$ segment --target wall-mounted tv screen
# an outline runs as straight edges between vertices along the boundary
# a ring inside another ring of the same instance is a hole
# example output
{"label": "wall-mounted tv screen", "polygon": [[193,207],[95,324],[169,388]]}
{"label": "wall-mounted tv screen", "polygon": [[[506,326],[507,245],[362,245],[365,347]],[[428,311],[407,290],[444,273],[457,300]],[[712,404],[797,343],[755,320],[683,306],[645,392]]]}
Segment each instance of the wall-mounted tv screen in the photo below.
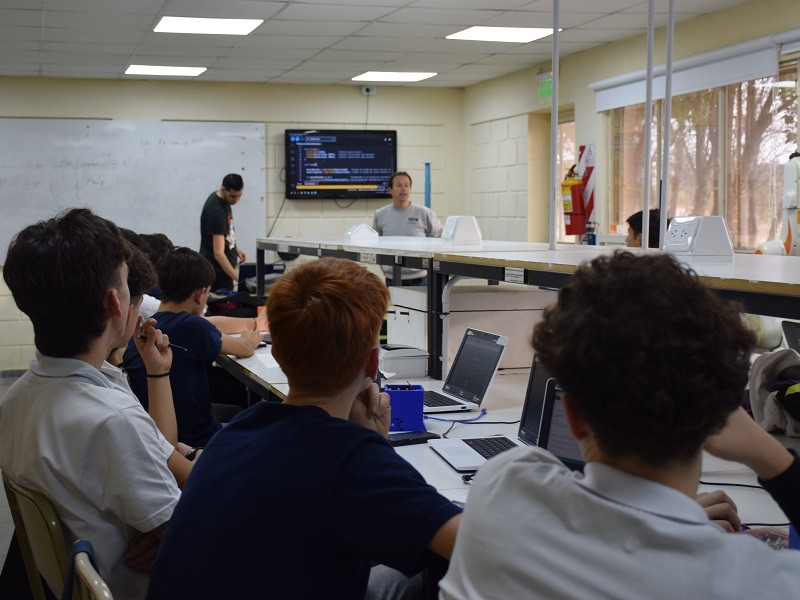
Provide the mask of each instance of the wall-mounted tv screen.
{"label": "wall-mounted tv screen", "polygon": [[367,198],[389,198],[386,179],[397,170],[397,131],[359,130],[285,130],[286,167],[286,198],[291,199],[306,199],[329,198],[344,199]]}

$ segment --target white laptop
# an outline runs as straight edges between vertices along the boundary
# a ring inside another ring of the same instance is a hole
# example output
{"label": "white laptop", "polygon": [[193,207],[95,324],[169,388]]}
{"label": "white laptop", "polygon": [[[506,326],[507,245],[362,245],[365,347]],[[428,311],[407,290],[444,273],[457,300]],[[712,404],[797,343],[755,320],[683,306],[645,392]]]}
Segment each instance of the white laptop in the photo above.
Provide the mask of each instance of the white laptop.
{"label": "white laptop", "polygon": [[484,399],[492,382],[504,351],[508,343],[508,337],[467,328],[458,351],[450,369],[441,391],[425,390],[423,414],[477,410]]}
{"label": "white laptop", "polygon": [[452,438],[429,440],[429,445],[457,471],[475,471],[490,458],[505,450],[526,445],[537,446],[542,414],[546,396],[555,390],[555,382],[534,357],[525,397],[518,435],[517,437],[495,436],[482,438],[464,439]]}

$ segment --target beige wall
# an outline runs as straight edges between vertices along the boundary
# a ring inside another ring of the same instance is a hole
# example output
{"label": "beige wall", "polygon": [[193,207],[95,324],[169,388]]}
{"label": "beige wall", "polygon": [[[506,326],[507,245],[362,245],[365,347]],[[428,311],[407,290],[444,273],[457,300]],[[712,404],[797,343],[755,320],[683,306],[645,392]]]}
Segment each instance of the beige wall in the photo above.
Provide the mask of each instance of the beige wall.
{"label": "beige wall", "polygon": [[[549,69],[549,64],[505,76],[464,90],[379,86],[377,95],[369,98],[369,127],[398,129],[400,142],[399,163],[415,177],[418,202],[422,201],[423,163],[432,162],[433,206],[442,218],[450,214],[477,214],[486,238],[546,240],[548,236],[549,109],[538,104],[535,74]],[[253,121],[267,124],[267,181],[269,226],[283,199],[281,177],[283,128],[298,126],[355,128],[365,126],[367,100],[356,86],[321,86],[171,82],[62,80],[41,78],[0,78],[0,117],[29,117],[210,120]],[[606,225],[607,157],[605,118],[594,111],[594,94],[587,88],[591,82],[645,67],[645,39],[642,35],[567,57],[561,61],[560,103],[574,107],[577,144],[596,144],[598,216],[602,226]],[[677,25],[675,40],[675,59],[681,58],[763,36],[800,28],[800,13],[794,0],[751,0],[726,10]],[[273,233],[277,235],[340,235],[350,223],[370,222],[372,213],[381,202],[358,201],[345,210],[323,201],[304,203],[287,201]],[[0,285],[0,371],[25,368],[32,353],[31,327],[16,309],[5,287]],[[663,61],[663,31],[656,44],[656,64]],[[2,210],[12,210],[17,199],[1,197]],[[217,175],[212,174],[208,186],[215,187]]]}

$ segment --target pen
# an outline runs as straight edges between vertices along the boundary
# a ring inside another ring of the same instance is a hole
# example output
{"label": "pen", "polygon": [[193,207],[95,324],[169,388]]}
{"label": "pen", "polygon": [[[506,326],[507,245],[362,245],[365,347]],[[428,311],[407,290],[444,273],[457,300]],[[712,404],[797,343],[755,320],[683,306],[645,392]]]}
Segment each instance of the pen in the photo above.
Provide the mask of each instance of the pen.
{"label": "pen", "polygon": [[[188,351],[188,349],[187,348],[176,344],[170,343],[168,343],[168,346],[172,348],[176,348],[184,351]],[[138,335],[139,339],[142,340],[146,341],[147,337],[144,335]]]}

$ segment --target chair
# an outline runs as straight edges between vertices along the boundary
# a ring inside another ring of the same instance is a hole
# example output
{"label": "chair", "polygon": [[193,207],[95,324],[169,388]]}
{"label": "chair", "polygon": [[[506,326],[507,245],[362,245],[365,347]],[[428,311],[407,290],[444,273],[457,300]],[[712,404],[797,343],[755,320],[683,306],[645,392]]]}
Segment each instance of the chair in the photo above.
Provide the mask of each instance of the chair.
{"label": "chair", "polygon": [[2,478],[10,509],[18,538],[34,600],[45,600],[46,597],[42,579],[46,582],[55,596],[60,597],[63,591],[65,578],[70,561],[70,554],[61,524],[50,502],[43,494],[20,486],[3,473]]}
{"label": "chair", "polygon": [[[79,540],[73,548],[74,555],[74,567],[77,574],[76,583],[82,594],[81,598],[85,600],[113,600],[113,597],[108,586],[99,575],[95,567],[93,554],[93,550],[90,543],[84,540]],[[81,549],[81,544],[89,545],[87,549]]]}

